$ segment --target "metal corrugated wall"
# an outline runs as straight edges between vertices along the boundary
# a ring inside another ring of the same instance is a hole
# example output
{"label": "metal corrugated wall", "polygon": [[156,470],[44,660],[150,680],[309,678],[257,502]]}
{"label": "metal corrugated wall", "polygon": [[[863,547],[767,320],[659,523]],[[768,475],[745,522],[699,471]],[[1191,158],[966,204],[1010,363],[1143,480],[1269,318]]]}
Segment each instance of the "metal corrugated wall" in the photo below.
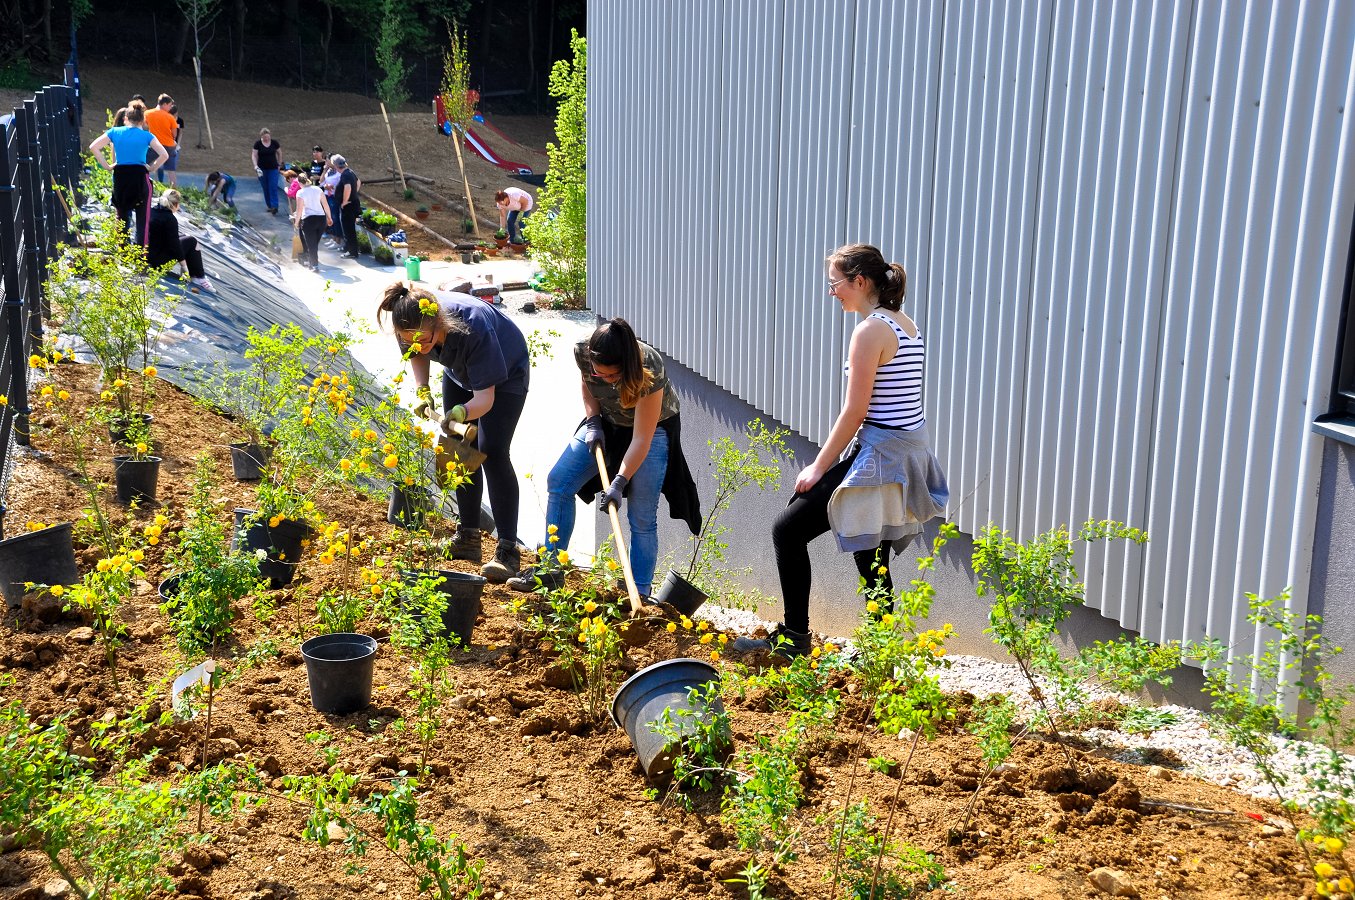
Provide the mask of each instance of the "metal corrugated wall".
{"label": "metal corrugated wall", "polygon": [[1023,536],[1094,517],[1120,518],[1150,530],[1148,547],[1103,547],[1082,560],[1091,606],[1152,638],[1215,636],[1251,653],[1241,594],[1293,586],[1302,605],[1311,555],[1320,444],[1307,426],[1327,404],[1355,187],[1350,106],[1355,88],[1355,3],[1093,2],[946,2],[714,0],[652,4],[597,0],[590,4],[590,295],[600,315],[623,315],[663,351],[811,438],[822,439],[839,407],[848,325],[825,291],[822,256],[845,241],[870,240],[909,268],[909,305],[928,337],[927,403],[939,454],[951,480],[956,522],[970,531],[992,520]]}

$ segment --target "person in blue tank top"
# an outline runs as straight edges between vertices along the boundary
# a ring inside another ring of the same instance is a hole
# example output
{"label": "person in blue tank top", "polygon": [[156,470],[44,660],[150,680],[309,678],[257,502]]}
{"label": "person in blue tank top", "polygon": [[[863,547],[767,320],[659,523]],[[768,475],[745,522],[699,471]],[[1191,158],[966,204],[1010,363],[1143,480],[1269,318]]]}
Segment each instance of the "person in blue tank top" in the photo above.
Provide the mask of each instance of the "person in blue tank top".
{"label": "person in blue tank top", "polygon": [[[120,220],[129,228],[134,218],[133,240],[144,247],[149,239],[149,212],[152,196],[150,174],[165,163],[169,155],[163,146],[146,128],[144,106],[135,105],[117,113],[126,124],[111,128],[92,142],[88,148],[99,164],[113,173],[113,205]],[[113,162],[109,163],[103,149],[112,146]],[[151,163],[147,164],[148,151],[155,154]]]}
{"label": "person in blue tank top", "polygon": [[900,264],[887,262],[877,248],[863,243],[842,246],[827,258],[827,288],[844,311],[860,318],[851,335],[845,370],[847,384],[844,405],[814,461],[798,474],[792,499],[773,524],[772,537],[784,605],[784,620],[765,641],[741,637],[729,646],[733,651],[774,651],[789,658],[812,652],[809,619],[811,572],[808,543],[831,530],[841,552],[852,552],[856,566],[881,614],[892,606],[893,587],[888,566],[891,551],[900,553],[930,519],[944,514],[949,495],[945,477],[933,452],[923,410],[924,345],[919,327],[903,310],[907,274]]}

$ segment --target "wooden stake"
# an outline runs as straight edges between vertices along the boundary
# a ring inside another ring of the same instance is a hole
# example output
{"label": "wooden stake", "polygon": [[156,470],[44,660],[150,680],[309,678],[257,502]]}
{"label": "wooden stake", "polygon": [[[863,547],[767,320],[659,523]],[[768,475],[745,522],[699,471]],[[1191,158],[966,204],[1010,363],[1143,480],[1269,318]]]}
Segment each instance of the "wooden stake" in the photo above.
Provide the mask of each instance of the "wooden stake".
{"label": "wooden stake", "polygon": [[201,128],[205,126],[207,139],[207,149],[214,149],[213,141],[208,113],[202,83],[200,60],[196,55],[193,60],[195,69],[196,83],[201,117],[200,134],[198,147],[201,148]]}
{"label": "wooden stake", "polygon": [[403,189],[408,189],[394,138],[392,129],[384,102],[380,102],[380,106],[383,117],[388,133],[395,162],[395,167],[400,178]]}
{"label": "wooden stake", "polygon": [[[625,544],[616,505],[607,504],[607,510],[616,542],[618,558],[621,564],[629,598],[632,618],[640,613],[641,603],[631,567],[629,555]],[[595,447],[595,456],[604,489],[612,482],[607,472],[605,457],[601,447]]]}
{"label": "wooden stake", "polygon": [[452,137],[463,182],[470,217],[474,226],[474,234],[477,239],[481,238],[478,220],[475,210],[472,196],[464,165],[461,146],[460,127],[454,127]]}

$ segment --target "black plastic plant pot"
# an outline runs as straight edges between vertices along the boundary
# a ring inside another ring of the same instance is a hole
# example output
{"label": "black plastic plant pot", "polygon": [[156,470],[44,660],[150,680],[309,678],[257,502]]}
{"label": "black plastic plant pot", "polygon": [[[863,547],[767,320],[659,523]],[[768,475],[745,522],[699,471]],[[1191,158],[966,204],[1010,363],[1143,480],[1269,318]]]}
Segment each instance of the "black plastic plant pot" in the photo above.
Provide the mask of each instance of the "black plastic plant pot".
{"label": "black plastic plant pot", "polygon": [[109,436],[113,443],[125,445],[129,443],[129,431],[133,430],[135,420],[140,419],[147,434],[153,420],[153,416],[149,414],[134,414],[109,423]]}
{"label": "black plastic plant pot", "polygon": [[302,551],[302,541],[313,531],[306,522],[284,519],[271,528],[267,521],[253,521],[246,525],[246,520],[256,515],[254,510],[236,508],[235,513],[235,527],[232,549],[252,551],[263,550],[266,556],[259,564],[260,575],[268,580],[271,587],[280,588],[292,582]]}
{"label": "black plastic plant pot", "polygon": [[655,597],[658,602],[668,604],[684,615],[691,616],[709,599],[706,594],[692,584],[674,570],[669,570]]}
{"label": "black plastic plant pot", "polygon": [[124,456],[115,456],[113,460],[116,496],[119,502],[129,504],[135,501],[154,501],[156,497],[161,458],[152,456],[140,460]]}
{"label": "black plastic plant pot", "polygon": [[263,468],[267,463],[271,454],[270,448],[261,445],[244,442],[230,444],[233,470],[236,481],[256,481],[262,478]]}
{"label": "black plastic plant pot", "polygon": [[427,490],[423,488],[397,485],[392,487],[386,521],[407,529],[414,529],[422,527],[431,504]]}
{"label": "black plastic plant pot", "polygon": [[[647,724],[662,719],[664,711],[668,709],[671,722],[679,735],[695,734],[698,722],[709,724],[709,712],[723,713],[723,704],[717,697],[706,710],[699,709],[689,701],[688,689],[719,679],[718,669],[708,663],[691,658],[680,658],[656,663],[637,672],[621,685],[612,701],[611,716],[614,722],[628,734],[647,778],[657,782],[672,774],[673,761],[668,739],[655,732]],[[691,715],[679,714],[690,710]]]}
{"label": "black plastic plant pot", "polygon": [[473,253],[469,251],[463,251],[461,254],[462,263],[467,265],[472,264],[473,260]]}
{"label": "black plastic plant pot", "polygon": [[482,608],[482,593],[487,580],[483,576],[447,570],[435,570],[426,572],[402,571],[402,577],[407,580],[415,580],[419,578],[441,576],[443,580],[437,588],[447,599],[442,618],[444,635],[455,638],[462,647],[470,647],[474,628]]}
{"label": "black plastic plant pot", "polygon": [[349,633],[333,633],[312,638],[302,644],[301,651],[305,664],[312,705],[318,712],[338,715],[344,715],[364,709],[370,704],[377,644],[375,639],[365,635]]}
{"label": "black plastic plant pot", "polygon": [[0,593],[9,607],[18,608],[27,592],[26,583],[71,585],[81,580],[73,548],[72,523],[62,523],[0,541]]}
{"label": "black plastic plant pot", "polygon": [[179,592],[182,575],[175,574],[168,577],[161,581],[158,587],[158,593],[161,599],[167,603],[175,601]]}

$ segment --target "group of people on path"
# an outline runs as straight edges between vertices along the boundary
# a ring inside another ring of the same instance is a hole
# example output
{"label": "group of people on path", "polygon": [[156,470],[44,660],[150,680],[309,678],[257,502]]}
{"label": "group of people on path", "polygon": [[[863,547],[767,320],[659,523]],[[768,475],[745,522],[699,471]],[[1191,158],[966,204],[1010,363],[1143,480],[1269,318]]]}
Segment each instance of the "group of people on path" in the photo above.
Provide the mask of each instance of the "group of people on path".
{"label": "group of people on path", "polygon": [[[448,419],[478,424],[478,447],[487,460],[455,494],[460,520],[452,544],[452,558],[478,563],[485,578],[522,592],[563,584],[563,558],[576,520],[575,497],[625,509],[630,531],[630,563],[639,593],[651,594],[658,557],[657,517],[660,495],[667,498],[671,517],[686,522],[695,535],[700,526],[699,498],[681,446],[680,403],[658,350],[639,340],[625,319],[611,318],[573,348],[580,384],[583,417],[547,478],[546,528],[534,566],[523,568],[518,538],[519,489],[510,450],[531,381],[527,340],[502,311],[468,294],[430,290],[402,281],[386,288],[377,310],[378,324],[393,331],[403,355],[414,348],[409,365],[423,403],[431,403],[430,362],[442,364],[442,403]],[[815,460],[799,473],[789,504],[776,520],[771,534],[782,591],[785,619],[766,640],[738,639],[734,650],[768,649],[792,657],[810,652],[809,601],[811,578],[808,543],[833,530],[840,550],[852,553],[861,576],[892,591],[888,559],[921,532],[924,523],[944,513],[949,488],[932,450],[923,407],[924,342],[916,323],[902,310],[906,289],[906,271],[868,244],[842,246],[827,258],[828,294],[857,319],[844,368],[847,384],[845,403]],[[486,487],[499,539],[492,560],[482,561],[479,506]],[[615,477],[603,486],[593,454],[601,448]]]}
{"label": "group of people on path", "polygon": [[[178,262],[195,288],[212,290],[213,286],[206,275],[196,237],[180,237],[176,215],[182,198],[176,187],[179,138],[184,127],[172,97],[162,92],[153,109],[148,109],[141,95],[137,95],[115,113],[112,126],[88,146],[99,165],[111,171],[113,176],[112,203],[118,219],[130,232],[133,242],[145,248],[148,265],[156,268]],[[151,179],[152,173],[169,188],[156,200]],[[106,151],[112,149],[111,163]]]}

